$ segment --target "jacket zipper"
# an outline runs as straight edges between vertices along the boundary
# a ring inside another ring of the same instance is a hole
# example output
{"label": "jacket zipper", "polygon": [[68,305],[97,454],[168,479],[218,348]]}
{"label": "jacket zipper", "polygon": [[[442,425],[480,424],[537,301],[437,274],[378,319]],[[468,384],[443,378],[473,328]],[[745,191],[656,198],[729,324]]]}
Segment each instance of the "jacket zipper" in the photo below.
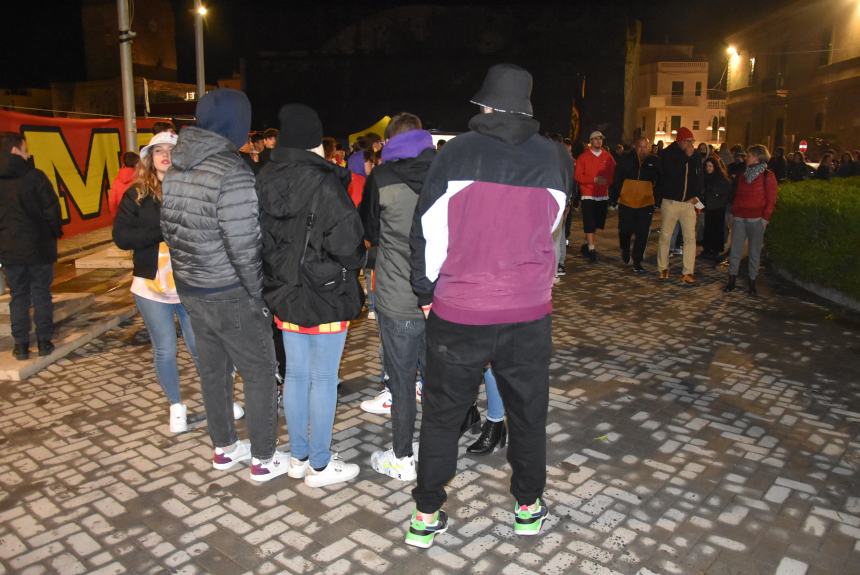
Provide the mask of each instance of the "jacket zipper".
{"label": "jacket zipper", "polygon": [[689,163],[685,163],[684,189],[682,197],[682,202],[685,202],[686,200],[687,191],[688,183]]}

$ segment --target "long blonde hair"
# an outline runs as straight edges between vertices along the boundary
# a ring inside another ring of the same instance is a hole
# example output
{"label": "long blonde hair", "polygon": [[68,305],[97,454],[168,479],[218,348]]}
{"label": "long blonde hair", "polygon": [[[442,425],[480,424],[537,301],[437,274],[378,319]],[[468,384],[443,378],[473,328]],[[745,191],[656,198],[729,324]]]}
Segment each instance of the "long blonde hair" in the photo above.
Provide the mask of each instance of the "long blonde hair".
{"label": "long blonde hair", "polygon": [[153,160],[153,150],[145,156],[141,157],[137,167],[136,177],[134,183],[137,193],[135,201],[138,205],[146,198],[151,196],[158,204],[162,201],[162,182],[158,179]]}

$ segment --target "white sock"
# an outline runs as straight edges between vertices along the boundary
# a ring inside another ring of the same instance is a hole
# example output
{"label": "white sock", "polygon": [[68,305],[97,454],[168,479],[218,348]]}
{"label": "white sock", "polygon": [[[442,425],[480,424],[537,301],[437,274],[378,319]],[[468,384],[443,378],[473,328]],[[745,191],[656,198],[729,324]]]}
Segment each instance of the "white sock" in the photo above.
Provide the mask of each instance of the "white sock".
{"label": "white sock", "polygon": [[588,247],[589,251],[594,251],[596,247],[595,244],[589,244]]}

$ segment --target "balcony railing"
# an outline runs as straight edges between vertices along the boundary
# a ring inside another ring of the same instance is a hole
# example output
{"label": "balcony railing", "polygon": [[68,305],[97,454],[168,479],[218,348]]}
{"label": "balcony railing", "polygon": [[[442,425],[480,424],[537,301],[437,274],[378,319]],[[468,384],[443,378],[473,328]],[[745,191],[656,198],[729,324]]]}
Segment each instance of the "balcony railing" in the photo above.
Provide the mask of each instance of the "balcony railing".
{"label": "balcony railing", "polygon": [[727,100],[724,99],[714,100],[709,99],[707,103],[707,109],[725,109],[727,105]]}

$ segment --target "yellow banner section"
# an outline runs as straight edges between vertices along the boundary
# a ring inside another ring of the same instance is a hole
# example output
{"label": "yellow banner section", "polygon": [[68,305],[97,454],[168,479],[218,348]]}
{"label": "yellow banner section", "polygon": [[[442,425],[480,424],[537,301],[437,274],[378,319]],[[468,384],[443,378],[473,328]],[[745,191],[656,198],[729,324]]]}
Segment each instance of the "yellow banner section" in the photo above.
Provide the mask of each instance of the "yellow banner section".
{"label": "yellow banner section", "polygon": [[384,132],[390,121],[391,117],[387,115],[368,128],[352,134],[348,135],[348,142],[350,147],[360,137],[368,133],[374,133],[380,136],[380,138],[384,139]]}

